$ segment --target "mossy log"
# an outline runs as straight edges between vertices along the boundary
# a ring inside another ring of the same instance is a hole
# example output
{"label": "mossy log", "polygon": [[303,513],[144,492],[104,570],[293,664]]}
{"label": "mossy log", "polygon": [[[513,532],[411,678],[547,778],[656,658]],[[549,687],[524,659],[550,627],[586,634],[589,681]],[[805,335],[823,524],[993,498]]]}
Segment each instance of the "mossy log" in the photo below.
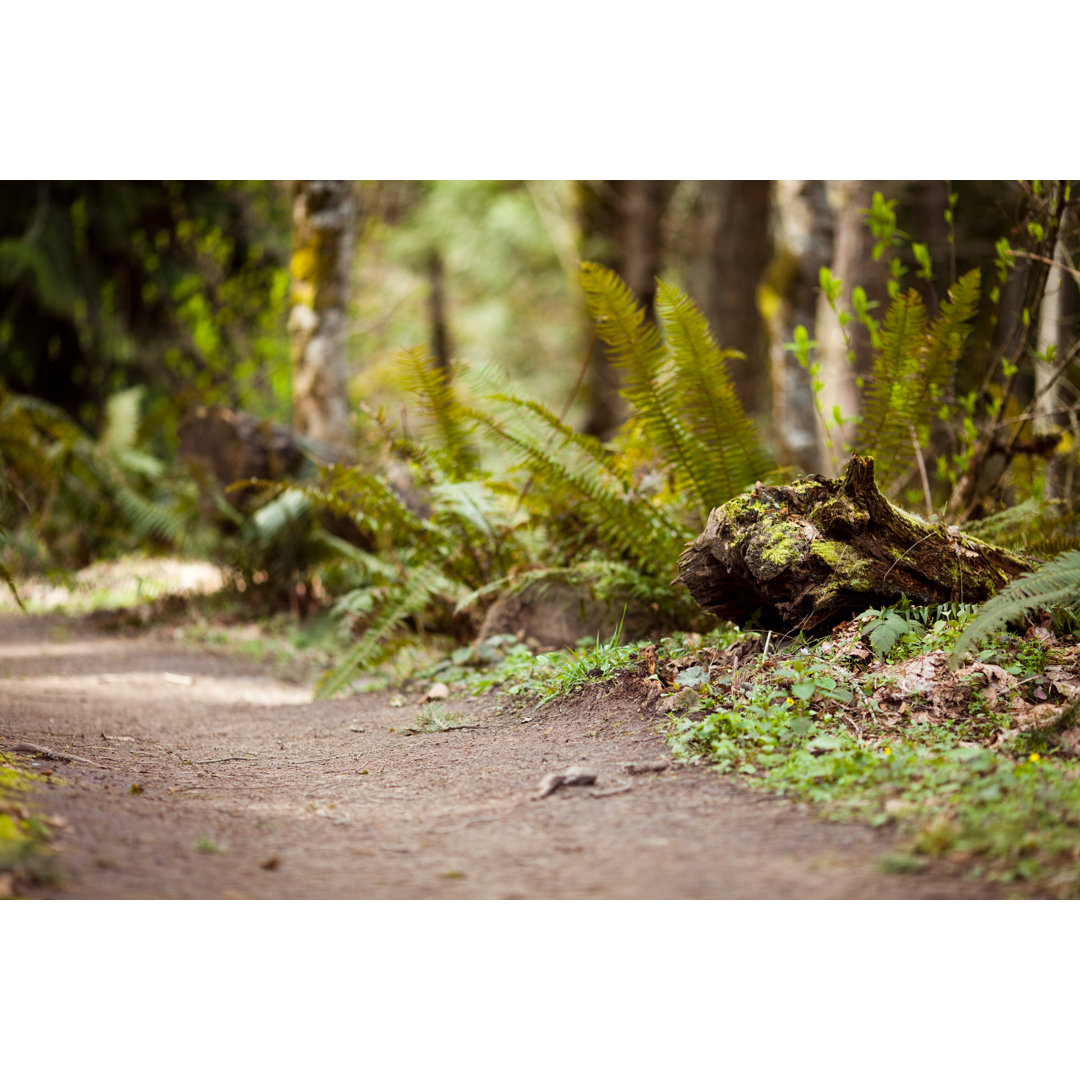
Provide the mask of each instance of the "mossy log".
{"label": "mossy log", "polygon": [[756,613],[765,627],[822,631],[868,608],[893,604],[905,597],[915,605],[983,601],[1032,565],[1021,557],[963,534],[955,527],[928,523],[888,502],[875,485],[873,458],[852,457],[841,480],[813,475],[783,486],[761,486],[712,510],[705,530],[686,548],[679,560],[679,578],[704,610],[740,625]]}

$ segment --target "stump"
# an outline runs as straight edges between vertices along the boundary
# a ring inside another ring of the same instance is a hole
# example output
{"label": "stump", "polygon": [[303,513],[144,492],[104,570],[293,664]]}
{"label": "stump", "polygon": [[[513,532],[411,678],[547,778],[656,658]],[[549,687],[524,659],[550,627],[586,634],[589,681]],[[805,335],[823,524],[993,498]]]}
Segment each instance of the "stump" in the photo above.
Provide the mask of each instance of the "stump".
{"label": "stump", "polygon": [[852,457],[841,480],[813,475],[783,486],[761,486],[712,510],[706,528],[679,557],[679,578],[703,610],[740,625],[756,613],[765,627],[824,631],[870,607],[890,606],[905,597],[914,605],[983,601],[1032,565],[1019,556],[961,533],[957,527],[928,523],[888,502],[875,485],[873,458]]}

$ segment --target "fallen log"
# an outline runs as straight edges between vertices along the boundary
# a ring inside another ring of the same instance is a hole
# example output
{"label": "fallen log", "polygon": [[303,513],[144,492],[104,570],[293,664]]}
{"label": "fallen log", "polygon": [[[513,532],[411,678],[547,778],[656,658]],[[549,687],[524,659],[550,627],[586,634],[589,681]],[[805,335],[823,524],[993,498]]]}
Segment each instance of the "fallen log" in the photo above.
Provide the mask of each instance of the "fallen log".
{"label": "fallen log", "polygon": [[704,610],[741,625],[756,613],[765,627],[823,631],[871,607],[884,607],[906,598],[915,605],[983,601],[1032,565],[1016,554],[979,541],[948,525],[928,523],[888,502],[875,485],[873,458],[854,456],[841,480],[812,475],[775,488],[762,485],[712,510],[705,529],[680,555],[678,578]]}

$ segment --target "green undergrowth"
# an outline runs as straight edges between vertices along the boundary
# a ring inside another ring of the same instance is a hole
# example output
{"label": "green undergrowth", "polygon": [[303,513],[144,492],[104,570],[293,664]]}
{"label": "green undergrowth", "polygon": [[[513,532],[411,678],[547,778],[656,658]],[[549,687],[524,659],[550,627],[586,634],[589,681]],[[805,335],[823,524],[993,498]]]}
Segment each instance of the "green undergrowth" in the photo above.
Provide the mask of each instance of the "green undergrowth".
{"label": "green undergrowth", "polygon": [[1038,711],[1062,713],[1066,705],[1047,664],[1076,658],[1049,632],[1043,640],[998,633],[981,653],[952,674],[945,659],[971,614],[896,611],[869,613],[822,642],[781,644],[735,668],[720,652],[702,647],[667,649],[668,661],[680,672],[670,687],[670,700],[683,706],[669,710],[667,733],[675,754],[737,776],[749,785],[814,803],[830,817],[858,820],[895,829],[901,852],[884,861],[883,869],[912,872],[943,865],[974,878],[1007,883],[1018,882],[1043,895],[1080,897],[1080,769],[1054,723],[1032,723]]}

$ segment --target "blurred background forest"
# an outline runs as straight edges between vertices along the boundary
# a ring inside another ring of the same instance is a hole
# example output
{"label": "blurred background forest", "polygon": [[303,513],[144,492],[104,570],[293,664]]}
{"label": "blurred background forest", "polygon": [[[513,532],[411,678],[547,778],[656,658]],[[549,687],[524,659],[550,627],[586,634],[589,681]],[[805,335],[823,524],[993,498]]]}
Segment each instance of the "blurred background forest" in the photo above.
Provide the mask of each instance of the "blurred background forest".
{"label": "blurred background forest", "polygon": [[[627,388],[635,376],[582,285],[582,261],[613,269],[651,318],[659,279],[696,304],[720,347],[707,361],[733,388],[755,445],[746,467],[706,494],[717,504],[756,479],[798,472],[838,473],[851,449],[872,449],[884,417],[903,414],[898,446],[879,444],[879,480],[892,498],[955,523],[994,522],[999,541],[1072,546],[1077,456],[1078,229],[1071,185],[1064,181],[420,181],[174,182],[8,182],[0,185],[0,456],[3,468],[2,557],[6,575],[73,572],[97,559],[150,548],[213,559],[236,585],[301,610],[333,602],[352,633],[417,617],[438,594],[453,599],[451,627],[489,602],[488,586],[599,558],[631,567],[638,595],[653,595],[670,579],[671,557],[699,529],[700,515],[671,511],[689,487],[649,438],[648,412]],[[557,485],[553,439],[588,456],[597,490],[613,483],[621,500],[663,517],[664,542],[636,553]],[[512,420],[482,412],[501,395],[513,414],[543,421],[528,451]],[[896,328],[901,315],[928,327],[920,339]],[[657,386],[670,388],[683,369],[656,369]],[[919,402],[899,403],[903,383],[921,386]],[[692,438],[710,441],[693,419],[684,422]],[[255,476],[263,487],[231,487]]]}

